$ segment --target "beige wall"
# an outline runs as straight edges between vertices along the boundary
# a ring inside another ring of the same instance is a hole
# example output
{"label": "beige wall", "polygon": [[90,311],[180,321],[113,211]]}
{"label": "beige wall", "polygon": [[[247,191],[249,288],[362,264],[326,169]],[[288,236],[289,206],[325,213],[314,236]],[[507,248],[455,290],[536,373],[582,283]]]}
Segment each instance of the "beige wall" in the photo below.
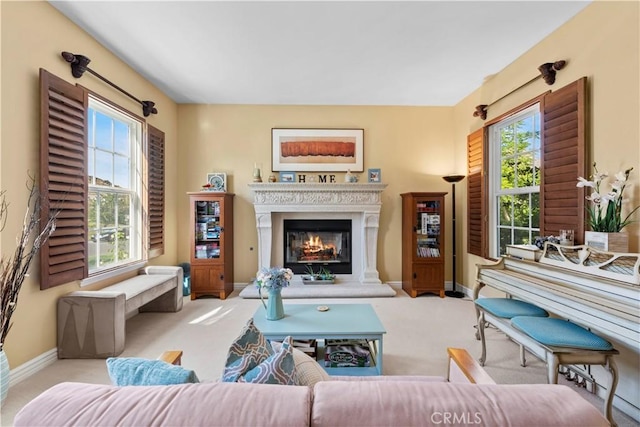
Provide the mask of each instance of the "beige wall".
{"label": "beige wall", "polygon": [[[92,60],[90,67],[136,96],[155,101],[160,114],[148,118],[149,123],[166,133],[166,233],[167,240],[165,255],[153,260],[153,264],[176,265],[176,242],[177,146],[176,142],[177,122],[176,104],[94,40],[46,2],[3,2],[1,4],[2,57],[2,108],[0,181],[10,203],[8,222],[0,237],[2,256],[10,256],[15,248],[15,238],[21,225],[28,194],[25,187],[28,172],[39,174],[39,68],[43,68],[73,83],[77,82],[139,115],[142,107],[87,73],[78,81],[72,77],[69,64],[60,57],[61,50],[84,54]],[[13,325],[4,346],[12,369],[56,347],[55,303],[59,295],[78,289],[80,285],[73,283],[44,291],[39,290],[39,268],[36,260],[20,292],[18,307],[13,317]],[[100,287],[105,284],[98,284],[92,287]]]}
{"label": "beige wall", "polygon": [[[539,80],[514,93],[489,108],[488,121],[549,89],[555,90],[587,75],[590,100],[588,138],[590,157],[598,163],[599,170],[614,173],[633,166],[629,195],[632,199],[628,206],[640,206],[640,73],[639,58],[640,46],[639,21],[639,2],[595,2],[570,21],[496,75],[487,80],[483,86],[460,102],[454,109],[455,124],[456,164],[462,169],[466,163],[466,136],[483,126],[483,120],[471,117],[476,105],[490,103],[538,74],[537,67],[543,63],[564,59],[568,61],[566,68],[558,72],[556,82],[552,87]],[[640,402],[640,385],[638,381],[640,358],[636,352],[616,345],[622,352],[618,360],[621,377],[617,394],[630,402]],[[460,222],[461,230],[459,243],[462,274],[465,286],[473,288],[476,264],[484,261],[480,258],[466,253],[466,222]],[[636,223],[624,228],[630,234],[630,252],[640,251],[640,227]],[[466,217],[466,186],[461,186],[465,190],[460,192],[461,217]],[[634,217],[640,220],[640,212]]]}
{"label": "beige wall", "polygon": [[[296,106],[179,105],[179,163],[181,172],[179,178],[179,236],[187,236],[190,232],[186,191],[196,191],[205,183],[207,172],[227,172],[229,182],[228,191],[236,193],[234,207],[235,283],[246,283],[254,276],[257,268],[257,237],[252,195],[247,185],[251,182],[254,162],[261,162],[264,166],[265,180],[271,172],[271,128],[364,128],[364,168],[381,168],[383,182],[389,184],[383,194],[378,253],[378,267],[382,281],[399,281],[401,277],[401,199],[399,194],[412,191],[448,191],[450,186],[440,178],[456,170],[452,161],[453,127],[452,107]],[[186,261],[189,257],[188,238],[179,240],[179,258]],[[337,173],[337,180],[342,183],[344,174]],[[366,174],[360,174],[360,180],[366,180]]]}

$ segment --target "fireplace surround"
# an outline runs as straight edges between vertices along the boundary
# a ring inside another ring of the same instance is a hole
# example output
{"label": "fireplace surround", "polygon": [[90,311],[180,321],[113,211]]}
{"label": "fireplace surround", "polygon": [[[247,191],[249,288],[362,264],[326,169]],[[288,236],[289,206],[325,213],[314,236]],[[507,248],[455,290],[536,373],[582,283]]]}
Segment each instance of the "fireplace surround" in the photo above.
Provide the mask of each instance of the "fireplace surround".
{"label": "fireplace surround", "polygon": [[258,268],[284,265],[284,220],[315,220],[319,219],[340,220],[350,220],[352,225],[351,238],[352,242],[351,253],[352,263],[351,274],[337,274],[338,283],[353,282],[372,284],[381,284],[377,267],[377,250],[380,210],[381,210],[381,194],[387,184],[374,183],[257,183],[249,185],[254,194],[254,206],[258,239]]}

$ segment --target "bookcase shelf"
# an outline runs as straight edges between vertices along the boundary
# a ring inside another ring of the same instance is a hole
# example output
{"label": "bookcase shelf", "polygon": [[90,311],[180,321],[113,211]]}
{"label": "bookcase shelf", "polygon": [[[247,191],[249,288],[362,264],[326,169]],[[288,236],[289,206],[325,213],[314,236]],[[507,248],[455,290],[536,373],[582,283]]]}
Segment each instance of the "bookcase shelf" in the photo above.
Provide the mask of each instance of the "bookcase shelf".
{"label": "bookcase shelf", "polygon": [[442,299],[444,295],[444,264],[445,246],[444,197],[447,193],[443,192],[431,193],[421,193],[414,192],[401,194],[403,200],[402,205],[402,287],[412,297],[416,297],[420,294],[429,292],[438,294]]}

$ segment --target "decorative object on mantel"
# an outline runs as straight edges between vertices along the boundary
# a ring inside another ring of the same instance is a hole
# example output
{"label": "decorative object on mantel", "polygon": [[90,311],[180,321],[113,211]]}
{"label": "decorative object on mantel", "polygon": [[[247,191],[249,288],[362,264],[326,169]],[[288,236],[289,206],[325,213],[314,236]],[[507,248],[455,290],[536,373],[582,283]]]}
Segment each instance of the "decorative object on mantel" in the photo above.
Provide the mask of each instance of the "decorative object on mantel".
{"label": "decorative object on mantel", "polygon": [[624,227],[632,222],[631,217],[640,207],[636,207],[622,220],[623,193],[630,174],[633,168],[628,169],[615,175],[615,181],[610,184],[610,191],[603,193],[601,187],[603,180],[609,176],[606,172],[600,173],[594,161],[593,166],[594,171],[590,181],[582,177],[578,177],[577,187],[592,189],[592,193],[585,198],[592,202],[592,206],[587,207],[588,215],[588,221],[591,231],[585,231],[585,243],[600,250],[618,252],[628,252],[628,235],[620,232]]}
{"label": "decorative object on mantel", "polygon": [[569,246],[565,246],[554,243],[547,242],[539,262],[545,264],[550,264],[585,273],[617,280],[636,285],[640,285],[640,254],[636,253],[615,253],[597,250],[587,245]]}
{"label": "decorative object on mantel", "polygon": [[157,114],[157,110],[154,102],[148,100],[142,101],[94,71],[87,67],[91,60],[87,57],[82,55],[70,53],[65,51],[66,52],[61,52],[61,56],[70,64],[73,77],[78,78],[82,77],[85,71],[87,71],[130,98],[142,105],[142,109],[144,117],[147,117],[151,114]]}
{"label": "decorative object on mantel", "polygon": [[262,164],[260,163],[254,163],[253,176],[253,182],[262,182],[261,172]]}
{"label": "decorative object on mantel", "polygon": [[381,170],[378,168],[372,168],[368,169],[368,182],[375,183],[380,183],[381,181]]}
{"label": "decorative object on mantel", "polygon": [[488,107],[494,104],[520,89],[537,80],[537,79],[541,78],[549,85],[553,85],[555,81],[556,72],[564,68],[566,64],[566,60],[560,60],[558,61],[541,64],[538,68],[540,74],[533,78],[499,98],[488,104],[481,104],[476,106],[472,117],[479,117],[483,120],[486,120]]}
{"label": "decorative object on mantel", "polygon": [[[261,300],[266,312],[266,320],[279,320],[284,318],[284,310],[281,293],[282,288],[289,286],[290,281],[293,277],[293,271],[288,268],[275,267],[271,268],[262,268],[257,274],[256,281],[256,285],[260,294]],[[268,292],[268,299],[266,305],[262,296],[263,289]]]}
{"label": "decorative object on mantel", "polygon": [[358,182],[358,178],[356,175],[352,174],[350,170],[349,169],[345,175],[344,180],[344,181],[348,183],[354,183]]}
{"label": "decorative object on mantel", "polygon": [[[0,259],[0,406],[7,394],[9,382],[9,366],[3,347],[5,340],[12,325],[11,318],[16,308],[21,287],[28,273],[31,263],[43,244],[47,241],[56,228],[56,219],[57,211],[50,210],[50,215],[46,222],[42,222],[40,217],[43,199],[35,183],[35,179],[31,177],[27,186],[29,190],[29,194],[26,211],[22,228],[16,240],[17,246],[12,256],[8,258],[3,255]],[[0,191],[0,232],[4,229],[7,220],[8,204],[5,198],[5,191]]]}

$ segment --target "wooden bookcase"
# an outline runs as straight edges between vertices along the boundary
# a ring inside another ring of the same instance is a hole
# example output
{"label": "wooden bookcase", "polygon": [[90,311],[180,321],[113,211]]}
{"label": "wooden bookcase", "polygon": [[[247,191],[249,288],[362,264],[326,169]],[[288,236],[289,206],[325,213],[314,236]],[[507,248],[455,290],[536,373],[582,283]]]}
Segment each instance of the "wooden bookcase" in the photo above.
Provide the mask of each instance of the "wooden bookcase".
{"label": "wooden bookcase", "polygon": [[445,224],[444,197],[446,192],[422,192],[418,193],[407,193],[401,194],[402,200],[402,287],[410,296],[414,298],[423,293],[435,293],[444,299],[445,251]]}
{"label": "wooden bookcase", "polygon": [[192,300],[200,296],[207,295],[217,296],[221,299],[225,299],[233,290],[233,200],[234,194],[218,192],[194,192],[188,193],[190,201],[190,231],[191,295]]}

